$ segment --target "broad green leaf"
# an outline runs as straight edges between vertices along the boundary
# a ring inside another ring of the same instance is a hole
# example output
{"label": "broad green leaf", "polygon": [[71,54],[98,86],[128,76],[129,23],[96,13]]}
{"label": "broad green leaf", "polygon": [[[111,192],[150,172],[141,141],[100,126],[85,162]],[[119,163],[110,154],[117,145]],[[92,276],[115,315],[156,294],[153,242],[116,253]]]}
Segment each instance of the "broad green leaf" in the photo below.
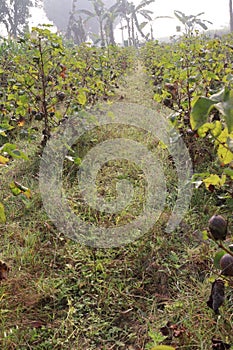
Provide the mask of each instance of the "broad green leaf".
{"label": "broad green leaf", "polygon": [[5,211],[4,207],[2,203],[0,203],[0,223],[5,223],[6,221]]}
{"label": "broad green leaf", "polygon": [[[212,79],[219,80],[219,77],[214,73],[210,71],[209,70],[207,74],[208,78]],[[210,99],[212,99],[211,97]]]}
{"label": "broad green leaf", "polygon": [[14,129],[14,126],[10,125],[7,123],[3,123],[1,124],[0,125],[0,133]]}
{"label": "broad green leaf", "polygon": [[17,146],[14,144],[6,143],[6,145],[5,143],[1,149],[2,152],[6,152],[7,153],[12,157],[17,159],[21,159],[28,160],[28,158],[25,153],[17,149]]}
{"label": "broad green leaf", "polygon": [[215,94],[211,95],[210,99],[213,101],[218,102],[222,102],[224,98],[225,90],[225,88],[221,90]]}
{"label": "broad green leaf", "polygon": [[226,93],[224,97],[223,107],[225,120],[230,134],[233,130],[233,90],[229,90],[231,91],[226,91]]}
{"label": "broad green leaf", "polygon": [[210,99],[216,102],[216,107],[223,115],[225,119],[229,132],[233,131],[233,90],[230,90],[230,89],[226,87],[214,95],[212,95]]}
{"label": "broad green leaf", "polygon": [[196,97],[198,98],[194,101],[192,110],[191,114],[190,119],[191,126],[193,130],[196,130],[202,126],[207,120],[210,112],[213,107],[214,107],[215,103],[215,102],[205,97]]}
{"label": "broad green leaf", "polygon": [[233,180],[233,169],[229,168],[225,169],[224,170],[224,174],[226,174],[228,176]]}

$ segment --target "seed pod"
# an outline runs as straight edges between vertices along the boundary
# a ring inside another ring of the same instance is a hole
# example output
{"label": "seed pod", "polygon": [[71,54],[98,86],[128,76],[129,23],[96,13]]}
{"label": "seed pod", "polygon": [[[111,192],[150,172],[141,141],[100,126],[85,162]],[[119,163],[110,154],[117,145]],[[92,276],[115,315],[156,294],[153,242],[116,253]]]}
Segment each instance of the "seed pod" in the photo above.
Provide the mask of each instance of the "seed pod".
{"label": "seed pod", "polygon": [[224,302],[225,296],[225,287],[224,283],[221,279],[217,279],[212,283],[211,294],[208,301],[207,300],[207,305],[212,309],[214,310],[215,314],[219,314],[219,309]]}
{"label": "seed pod", "polygon": [[60,91],[59,90],[56,94],[57,97],[59,101],[63,101],[64,100],[66,96],[64,92]]}
{"label": "seed pod", "polygon": [[213,215],[209,221],[209,229],[214,239],[219,240],[224,240],[226,239],[227,231],[227,221],[220,215]]}
{"label": "seed pod", "polygon": [[220,266],[222,270],[221,274],[227,276],[233,276],[233,256],[232,256],[229,254],[224,254],[220,260]]}

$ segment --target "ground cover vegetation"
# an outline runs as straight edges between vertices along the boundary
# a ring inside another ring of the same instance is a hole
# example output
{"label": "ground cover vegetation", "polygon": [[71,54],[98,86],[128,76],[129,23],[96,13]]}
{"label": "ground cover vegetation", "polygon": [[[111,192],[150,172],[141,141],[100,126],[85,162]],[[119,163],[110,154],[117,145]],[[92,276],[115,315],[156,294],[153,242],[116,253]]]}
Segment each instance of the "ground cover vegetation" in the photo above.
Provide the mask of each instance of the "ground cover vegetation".
{"label": "ground cover vegetation", "polygon": [[[232,60],[233,36],[211,39],[190,34],[171,44],[161,44],[151,41],[139,50],[111,46],[99,48],[85,44],[75,46],[49,31],[49,27],[33,28],[32,33],[15,40],[4,40],[0,47],[0,167],[1,179],[0,217],[1,243],[0,282],[1,304],[0,341],[2,349],[127,349],[131,350],[152,349],[230,349],[233,343],[232,253],[233,167],[233,131]],[[177,197],[177,172],[167,148],[149,133],[136,128],[119,125],[96,128],[82,136],[70,150],[64,164],[63,183],[70,205],[83,219],[105,227],[123,225],[135,219],[142,209],[145,198],[146,179],[141,168],[124,160],[111,161],[103,166],[97,177],[99,193],[111,199],[116,197],[116,184],[119,179],[129,179],[134,187],[134,196],[129,206],[119,213],[110,215],[92,210],[83,202],[78,189],[77,173],[83,157],[93,146],[105,140],[122,137],[138,141],[157,154],[162,164],[168,193],[164,210],[158,222],[141,239],[120,248],[100,249],[82,246],[60,233],[48,217],[43,207],[38,186],[38,175],[41,152],[54,131],[71,115],[80,116],[82,111],[102,102],[112,103],[117,101],[138,102],[152,108],[161,108],[162,103],[170,109],[169,123],[178,129],[188,148],[194,165],[193,184],[195,188],[188,212],[177,229],[171,233],[166,233],[165,227]]]}

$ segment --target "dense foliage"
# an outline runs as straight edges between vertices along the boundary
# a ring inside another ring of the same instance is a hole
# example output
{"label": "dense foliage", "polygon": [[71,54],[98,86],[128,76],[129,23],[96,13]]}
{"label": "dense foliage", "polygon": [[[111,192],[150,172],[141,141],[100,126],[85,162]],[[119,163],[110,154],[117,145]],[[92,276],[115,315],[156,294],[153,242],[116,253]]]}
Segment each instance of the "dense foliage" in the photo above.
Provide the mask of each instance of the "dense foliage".
{"label": "dense foliage", "polygon": [[132,63],[131,52],[115,47],[109,47],[105,49],[94,48],[87,44],[77,47],[70,45],[64,46],[61,38],[47,29],[41,29],[35,28],[31,34],[18,40],[18,42],[12,41],[5,41],[1,44],[0,51],[1,59],[0,70],[1,88],[0,92],[1,100],[1,113],[0,117],[1,133],[1,145],[17,130],[22,134],[30,137],[33,133],[35,121],[40,121],[43,126],[44,146],[49,136],[52,128],[59,125],[64,118],[78,111],[88,105],[93,105],[99,99],[106,99],[113,94],[117,84],[117,80]]}
{"label": "dense foliage", "polygon": [[[233,116],[232,111],[233,103],[232,46],[233,40],[231,35],[221,38],[210,39],[204,36],[195,36],[191,35],[183,38],[176,43],[160,45],[154,42],[148,43],[143,50],[142,54],[155,91],[154,99],[173,110],[169,118],[174,126],[179,128],[191,141],[191,151],[194,144],[199,142],[198,138],[205,138],[209,144],[208,152],[214,150],[217,154],[217,160],[208,171],[195,175],[196,185],[199,186],[203,181],[210,192],[222,188],[224,193],[224,197],[232,202],[233,158]],[[195,167],[195,154],[193,159]]]}

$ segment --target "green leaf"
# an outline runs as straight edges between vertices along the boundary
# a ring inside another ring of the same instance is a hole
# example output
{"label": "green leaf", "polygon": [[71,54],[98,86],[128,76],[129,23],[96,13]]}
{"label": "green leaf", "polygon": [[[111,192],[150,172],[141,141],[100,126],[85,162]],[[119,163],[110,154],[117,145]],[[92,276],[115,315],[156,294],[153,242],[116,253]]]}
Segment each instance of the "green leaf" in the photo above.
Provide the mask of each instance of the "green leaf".
{"label": "green leaf", "polygon": [[225,92],[225,88],[224,88],[215,94],[211,95],[210,99],[213,101],[218,102],[222,102],[224,98]]}
{"label": "green leaf", "polygon": [[211,96],[210,100],[217,102],[216,107],[223,115],[225,119],[228,129],[229,133],[233,131],[233,90],[228,89],[230,88],[225,87],[225,88],[221,90],[217,93]]}
{"label": "green leaf", "polygon": [[215,101],[213,101],[205,97],[197,97],[197,98],[194,102],[191,114],[190,119],[191,126],[193,130],[196,130],[202,126],[207,121],[209,114],[211,110],[214,106],[215,105]]}
{"label": "green leaf", "polygon": [[14,126],[11,125],[7,123],[3,123],[1,124],[0,125],[0,133],[14,129]]}
{"label": "green leaf", "polygon": [[82,159],[78,157],[75,157],[74,159],[74,163],[79,166],[82,162]]}
{"label": "green leaf", "polygon": [[6,219],[4,207],[2,203],[0,203],[0,223],[5,223],[6,221]]}
{"label": "green leaf", "polygon": [[229,168],[225,168],[227,169],[224,169],[224,174],[225,174],[231,178],[233,181],[233,169]]}
{"label": "green leaf", "polygon": [[207,230],[203,230],[202,232],[202,236],[203,240],[208,240],[209,236],[208,235],[208,231]]}
{"label": "green leaf", "polygon": [[233,90],[230,90],[226,89],[224,97],[223,108],[225,120],[228,128],[229,133],[231,133],[233,130]]}
{"label": "green leaf", "polygon": [[6,143],[6,145],[5,143],[1,149],[2,152],[6,152],[7,153],[12,157],[17,159],[21,159],[28,160],[28,158],[25,153],[17,149],[17,146],[14,144]]}
{"label": "green leaf", "polygon": [[221,257],[227,253],[223,250],[222,250],[220,251],[219,251],[215,254],[214,261],[213,260],[214,265],[217,269],[221,269],[220,265],[219,263],[221,258],[223,258]]}

